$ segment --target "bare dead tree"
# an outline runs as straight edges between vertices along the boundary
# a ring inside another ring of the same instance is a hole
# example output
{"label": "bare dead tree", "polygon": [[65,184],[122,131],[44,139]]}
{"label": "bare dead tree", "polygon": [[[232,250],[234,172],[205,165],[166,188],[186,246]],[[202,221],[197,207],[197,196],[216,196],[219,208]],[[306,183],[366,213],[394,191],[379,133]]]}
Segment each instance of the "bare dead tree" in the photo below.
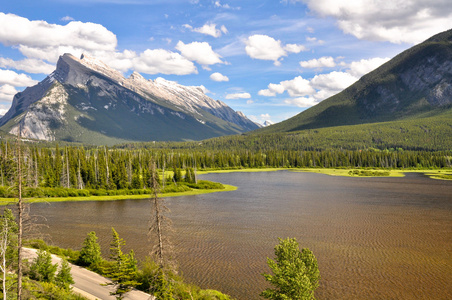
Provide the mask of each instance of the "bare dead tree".
{"label": "bare dead tree", "polygon": [[[150,165],[151,172],[150,181],[150,186],[153,192],[152,198],[150,199],[151,203],[150,225],[148,234],[150,241],[154,244],[152,250],[151,254],[156,257],[157,262],[161,268],[167,267],[172,268],[171,256],[172,248],[168,237],[171,227],[171,223],[169,219],[165,217],[165,212],[169,211],[164,203],[164,199],[159,197],[160,190],[160,186],[158,182],[158,173],[156,169],[155,161],[151,160]],[[158,241],[155,243],[152,242],[154,238]]]}
{"label": "bare dead tree", "polygon": [[2,230],[0,233],[0,246],[1,264],[0,268],[3,273],[2,285],[3,291],[3,299],[7,299],[6,277],[7,273],[6,259],[6,255],[9,241],[8,236],[9,238],[9,226],[8,219],[4,218],[2,218]]}
{"label": "bare dead tree", "polygon": [[106,147],[104,147],[105,155],[106,172],[106,183],[108,188],[110,186],[109,179],[109,170],[108,157],[108,153]]}
{"label": "bare dead tree", "polygon": [[18,201],[17,205],[18,211],[18,257],[17,292],[17,299],[20,300],[22,299],[22,277],[23,273],[22,262],[22,248],[23,226],[23,212],[24,208],[22,196],[22,156],[21,133],[21,122],[19,125],[17,136],[17,175],[18,197]]}
{"label": "bare dead tree", "polygon": [[78,157],[78,161],[77,178],[77,185],[78,189],[82,189],[84,188],[84,184],[83,180],[81,176],[81,164],[80,157]]}

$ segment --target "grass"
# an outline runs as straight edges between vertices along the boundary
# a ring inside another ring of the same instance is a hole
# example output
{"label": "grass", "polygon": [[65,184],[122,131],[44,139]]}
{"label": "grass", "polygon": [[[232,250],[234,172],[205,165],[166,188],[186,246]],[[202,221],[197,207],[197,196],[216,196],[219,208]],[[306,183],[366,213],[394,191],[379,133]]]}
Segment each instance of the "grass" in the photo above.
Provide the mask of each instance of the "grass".
{"label": "grass", "polygon": [[447,174],[445,170],[412,170],[408,169],[400,170],[399,169],[395,170],[363,169],[337,169],[315,168],[304,168],[300,169],[291,169],[289,170],[300,172],[308,172],[319,173],[332,176],[359,177],[404,177],[406,173],[423,173],[433,179],[452,180],[452,174]]}
{"label": "grass", "polygon": [[198,176],[199,175],[201,174],[218,173],[224,173],[243,172],[266,172],[284,170],[291,170],[287,168],[241,168],[243,169],[239,169],[213,170],[215,169],[209,170],[197,171]]}
{"label": "grass", "polygon": [[[142,194],[140,195],[117,195],[105,196],[71,197],[56,197],[34,198],[26,198],[26,201],[30,203],[39,203],[62,202],[68,202],[91,201],[109,201],[116,200],[139,199],[146,199],[152,196],[149,194]],[[189,191],[181,192],[176,192],[160,194],[160,197],[167,198],[165,197],[170,197],[185,196],[203,194],[218,192],[232,191],[237,189],[237,187],[230,185],[223,184],[224,189],[193,189]],[[0,206],[5,205],[12,204],[16,202],[15,198],[0,198]]]}

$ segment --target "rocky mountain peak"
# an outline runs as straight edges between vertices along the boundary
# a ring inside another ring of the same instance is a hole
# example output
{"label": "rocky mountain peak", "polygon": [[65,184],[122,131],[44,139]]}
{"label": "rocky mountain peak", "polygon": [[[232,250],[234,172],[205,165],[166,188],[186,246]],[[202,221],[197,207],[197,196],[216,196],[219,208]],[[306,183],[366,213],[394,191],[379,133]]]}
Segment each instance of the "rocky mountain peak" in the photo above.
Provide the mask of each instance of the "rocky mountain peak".
{"label": "rocky mountain peak", "polygon": [[266,127],[274,124],[272,121],[268,120],[266,120],[263,124],[264,127]]}
{"label": "rocky mountain peak", "polygon": [[15,95],[11,108],[0,121],[3,130],[13,133],[20,129],[23,137],[50,140],[63,140],[93,143],[114,143],[122,141],[171,140],[200,139],[227,134],[234,134],[255,129],[259,127],[243,115],[236,112],[229,107],[206,96],[199,87],[184,86],[176,82],[158,78],[154,81],[146,79],[137,72],[133,72],[127,79],[119,72],[98,59],[83,53],[80,58],[67,53],[59,57],[55,71],[38,84]]}
{"label": "rocky mountain peak", "polygon": [[134,81],[147,81],[141,74],[135,71],[133,71],[133,72],[129,77],[128,79]]}
{"label": "rocky mountain peak", "polygon": [[114,80],[119,83],[123,81],[124,79],[123,75],[118,71],[110,67],[98,59],[97,59],[86,54],[81,55],[80,59],[68,53],[64,53],[58,60],[56,70],[52,73],[52,77],[63,83],[67,83],[73,85],[86,84],[86,82],[93,72],[98,73],[109,78]]}

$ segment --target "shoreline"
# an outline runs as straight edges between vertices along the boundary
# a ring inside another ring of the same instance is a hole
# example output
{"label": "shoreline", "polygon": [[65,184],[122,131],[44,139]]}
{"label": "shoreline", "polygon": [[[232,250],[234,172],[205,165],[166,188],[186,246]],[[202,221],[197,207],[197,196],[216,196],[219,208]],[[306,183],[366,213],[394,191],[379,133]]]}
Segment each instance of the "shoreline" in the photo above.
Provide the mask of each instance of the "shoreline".
{"label": "shoreline", "polygon": [[[242,172],[269,172],[285,170],[296,172],[308,172],[322,174],[332,176],[355,177],[361,177],[365,178],[374,177],[404,177],[406,173],[422,173],[432,179],[439,180],[452,180],[452,169],[434,170],[430,169],[420,170],[409,170],[391,169],[387,170],[383,169],[364,169],[352,168],[348,169],[330,168],[246,168],[242,169],[218,170],[212,170],[198,171],[197,175]],[[144,199],[151,198],[151,194],[142,194],[138,195],[119,195],[103,196],[59,197],[29,198],[24,198],[27,203],[71,202],[94,201],[108,201],[136,199]],[[196,195],[220,192],[224,192],[237,190],[237,187],[231,185],[223,184],[226,189],[193,189],[189,191],[177,193],[176,192],[163,194],[160,195],[161,198],[172,197]],[[0,198],[0,206],[4,206],[16,203],[16,198]]]}
{"label": "shoreline", "polygon": [[[102,196],[62,197],[29,198],[23,198],[28,203],[40,203],[63,202],[72,202],[95,201],[106,201],[142,199],[146,199],[151,198],[151,194],[142,194],[138,195],[120,195]],[[220,192],[234,191],[238,188],[231,185],[223,184],[224,189],[194,189],[190,191],[175,193],[176,192],[170,193],[160,194],[159,197],[162,198],[183,196],[187,196]],[[17,202],[17,198],[0,198],[0,206],[3,206],[13,204]]]}
{"label": "shoreline", "polygon": [[[432,179],[441,180],[452,180],[452,169],[425,169],[421,170],[417,169],[385,169],[371,168],[367,169],[359,168],[243,168],[245,169],[214,170],[198,171],[198,174],[224,173],[243,172],[266,172],[286,170],[296,172],[307,172],[323,174],[332,176],[355,177],[362,177],[366,178],[373,177],[404,177],[406,173],[422,173]],[[443,178],[443,175],[450,176],[450,178]]]}

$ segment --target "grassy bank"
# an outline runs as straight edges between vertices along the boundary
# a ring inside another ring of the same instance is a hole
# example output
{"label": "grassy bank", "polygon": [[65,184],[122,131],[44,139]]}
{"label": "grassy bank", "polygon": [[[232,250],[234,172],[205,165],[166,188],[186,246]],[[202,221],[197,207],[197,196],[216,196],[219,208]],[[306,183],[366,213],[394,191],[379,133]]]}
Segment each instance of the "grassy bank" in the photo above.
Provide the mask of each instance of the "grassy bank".
{"label": "grassy bank", "polygon": [[[141,194],[139,195],[112,195],[94,196],[72,197],[48,197],[30,198],[26,198],[27,202],[34,203],[39,203],[46,202],[44,203],[57,202],[66,202],[89,201],[110,201],[115,200],[138,199],[144,199],[152,197],[150,194]],[[162,193],[160,196],[164,198],[168,197],[172,197],[194,195],[211,193],[220,192],[232,191],[237,189],[237,187],[229,185],[223,184],[224,189],[192,189],[188,191],[180,192],[176,192]],[[0,198],[0,205],[6,205],[11,204],[16,202],[16,198]]]}
{"label": "grassy bank", "polygon": [[404,177],[406,173],[423,173],[427,176],[433,179],[452,180],[452,170],[412,170],[406,169],[402,170],[396,169],[385,170],[375,169],[338,169],[316,168],[305,168],[301,169],[289,169],[297,172],[308,172],[319,173],[332,176],[359,177]]}
{"label": "grassy bank", "polygon": [[241,169],[213,170],[208,170],[198,171],[198,174],[223,173],[246,172],[266,172],[283,170],[287,170],[297,172],[307,172],[318,173],[333,176],[358,177],[404,177],[406,173],[423,173],[433,179],[452,180],[452,169],[445,169],[439,170],[425,169],[421,170],[417,169],[376,169],[344,168],[245,168]]}
{"label": "grassy bank", "polygon": [[266,172],[284,170],[292,170],[288,168],[243,168],[237,169],[239,168],[235,168],[233,169],[210,169],[212,170],[206,169],[207,170],[197,171],[198,175],[214,173],[225,173],[244,172]]}

